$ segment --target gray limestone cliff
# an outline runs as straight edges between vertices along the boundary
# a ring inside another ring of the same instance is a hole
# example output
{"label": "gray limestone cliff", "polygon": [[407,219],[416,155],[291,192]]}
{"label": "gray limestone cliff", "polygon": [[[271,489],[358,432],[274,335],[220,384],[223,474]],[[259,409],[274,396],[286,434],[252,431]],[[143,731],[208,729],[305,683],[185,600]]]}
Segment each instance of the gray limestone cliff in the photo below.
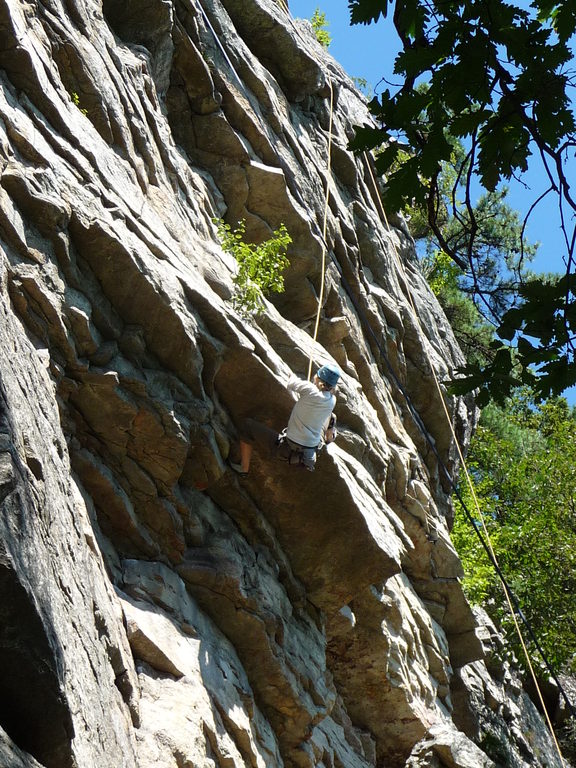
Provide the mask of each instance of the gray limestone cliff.
{"label": "gray limestone cliff", "polygon": [[[368,120],[365,103],[341,68],[318,46],[308,23],[291,19],[282,3],[258,0],[0,0],[0,765],[6,768],[281,768],[559,766],[542,722],[514,673],[497,662],[492,627],[479,625],[460,588],[461,566],[450,540],[450,488],[438,462],[456,472],[454,440],[431,373],[444,380],[461,360],[450,328],[419,272],[404,222],[386,224],[367,160],[347,151],[354,125]],[[344,373],[338,396],[339,440],[320,454],[315,474],[255,455],[250,476],[242,479],[226,467],[243,417],[251,414],[281,429],[294,402],[284,386],[291,371],[305,377],[309,359],[316,365],[336,361]],[[253,319],[240,316],[234,306],[235,261],[220,248],[213,219],[246,220],[247,237],[257,243],[284,222],[292,238],[285,292]],[[471,404],[446,398],[454,430],[465,444],[474,421]],[[326,185],[328,265],[318,341],[311,333],[322,279],[322,228]],[[330,94],[334,105],[329,169]]]}

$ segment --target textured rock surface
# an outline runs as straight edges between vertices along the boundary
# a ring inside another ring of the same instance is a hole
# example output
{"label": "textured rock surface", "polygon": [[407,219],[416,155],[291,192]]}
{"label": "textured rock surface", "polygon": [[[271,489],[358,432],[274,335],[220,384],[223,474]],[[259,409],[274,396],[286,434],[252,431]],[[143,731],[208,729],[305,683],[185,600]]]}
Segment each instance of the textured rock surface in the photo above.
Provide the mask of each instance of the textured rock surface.
{"label": "textured rock surface", "polygon": [[[430,372],[442,379],[460,360],[450,329],[417,269],[407,233],[383,221],[366,158],[355,158],[346,149],[354,125],[366,120],[366,107],[347,77],[316,43],[307,23],[295,21],[273,0],[42,0],[34,3],[0,0],[0,676],[0,757],[4,765],[55,768],[229,766],[275,767],[492,766],[486,728],[506,739],[512,766],[557,765],[542,725],[521,689],[496,688],[473,614],[460,589],[461,566],[450,541],[449,489],[437,459],[454,469],[454,443]],[[256,455],[249,477],[241,480],[226,468],[241,417],[254,414],[282,428],[293,403],[284,386],[291,370],[305,377],[310,356],[316,364],[335,360],[344,370],[338,405],[340,441],[321,454],[313,476]],[[235,263],[219,246],[212,218],[245,219],[249,239],[263,240],[283,221],[292,236],[285,290],[259,317],[246,320],[233,309]],[[317,343],[310,338],[321,281],[322,222],[326,184],[330,191],[326,238],[329,250],[325,297]],[[465,443],[473,420],[465,401],[447,402],[456,433]],[[540,751],[527,752],[522,718],[529,718]],[[331,91],[334,99],[332,172],[327,171]]]}

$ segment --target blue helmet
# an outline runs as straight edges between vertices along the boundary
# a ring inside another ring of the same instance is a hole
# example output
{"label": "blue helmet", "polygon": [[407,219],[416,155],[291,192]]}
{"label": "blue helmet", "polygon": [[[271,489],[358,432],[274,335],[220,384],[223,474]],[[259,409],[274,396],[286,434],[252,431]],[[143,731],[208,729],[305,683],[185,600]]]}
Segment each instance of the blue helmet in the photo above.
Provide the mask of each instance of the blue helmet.
{"label": "blue helmet", "polygon": [[326,384],[331,388],[337,385],[338,382],[341,375],[341,373],[338,367],[331,364],[322,366],[317,373],[318,378]]}

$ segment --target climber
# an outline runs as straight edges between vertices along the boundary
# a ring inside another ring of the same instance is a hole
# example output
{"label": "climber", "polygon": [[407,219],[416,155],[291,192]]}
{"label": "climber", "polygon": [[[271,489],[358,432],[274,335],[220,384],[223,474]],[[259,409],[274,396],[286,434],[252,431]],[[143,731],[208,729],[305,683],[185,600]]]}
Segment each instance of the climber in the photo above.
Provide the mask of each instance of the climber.
{"label": "climber", "polygon": [[317,452],[323,444],[332,442],[336,437],[336,418],[333,412],[336,400],[335,389],[341,374],[337,366],[328,364],[319,369],[312,382],[302,380],[292,375],[287,384],[287,389],[300,395],[292,410],[286,429],[279,433],[271,428],[253,419],[244,419],[240,437],[240,463],[229,462],[232,469],[243,476],[249,471],[254,444],[264,450],[268,458],[276,457],[291,464],[295,464],[314,472]]}

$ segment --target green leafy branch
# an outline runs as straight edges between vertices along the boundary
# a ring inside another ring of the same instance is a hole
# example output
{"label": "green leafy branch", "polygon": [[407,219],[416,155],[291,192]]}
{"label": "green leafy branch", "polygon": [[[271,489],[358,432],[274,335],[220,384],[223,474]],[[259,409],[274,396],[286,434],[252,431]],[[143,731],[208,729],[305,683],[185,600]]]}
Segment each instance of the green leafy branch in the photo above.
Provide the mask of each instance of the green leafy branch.
{"label": "green leafy branch", "polygon": [[559,394],[566,388],[576,384],[576,368],[564,351],[576,333],[576,293],[571,276],[565,275],[560,278],[555,276],[534,277],[519,288],[521,304],[507,310],[503,315],[500,326],[496,329],[498,337],[490,345],[494,352],[489,361],[483,365],[469,363],[460,371],[464,376],[451,384],[453,394],[462,394],[478,387],[477,403],[481,407],[487,404],[491,397],[497,402],[502,403],[511,395],[516,387],[527,386],[532,388],[537,400],[541,401]]}
{"label": "green leafy branch", "polygon": [[[576,600],[576,526],[574,518],[576,490],[576,419],[574,411],[562,397],[537,405],[530,389],[518,389],[502,408],[493,404],[484,409],[468,455],[468,465],[474,484],[474,492],[463,482],[455,507],[456,516],[452,536],[466,573],[463,584],[470,601],[483,606],[508,637],[508,641],[522,665],[524,657],[500,582],[460,502],[464,501],[474,518],[476,527],[489,534],[493,548],[498,554],[499,565],[548,659],[558,669],[573,674],[576,663],[574,655],[576,628],[574,620]],[[531,653],[537,651],[528,644]]]}
{"label": "green leafy branch", "polygon": [[323,47],[327,49],[332,41],[332,38],[327,29],[328,25],[326,18],[326,14],[318,8],[316,8],[311,19],[311,24],[317,40]]}
{"label": "green leafy branch", "polygon": [[283,223],[270,238],[259,244],[245,242],[246,220],[240,221],[234,229],[221,219],[215,219],[218,229],[218,234],[223,250],[233,255],[238,264],[238,272],[234,279],[236,294],[234,299],[235,307],[244,315],[259,314],[264,308],[263,297],[272,292],[279,293],[284,291],[283,271],[290,265],[286,253],[292,239]]}
{"label": "green leafy branch", "polygon": [[[400,85],[379,95],[369,105],[378,126],[360,126],[350,147],[358,151],[380,149],[376,159],[376,170],[385,177],[384,204],[389,211],[415,206],[424,210],[439,247],[471,278],[477,304],[482,303],[495,324],[516,347],[514,353],[496,341],[492,366],[480,366],[461,384],[484,386],[486,396],[494,389],[499,398],[519,383],[535,383],[539,396],[555,395],[576,380],[576,239],[576,202],[567,165],[576,148],[576,122],[573,96],[576,83],[571,66],[573,54],[569,43],[576,33],[576,5],[536,0],[527,8],[507,0],[449,3],[438,0],[348,0],[352,23],[365,24],[389,17],[403,46],[393,70]],[[528,255],[522,236],[518,250],[508,235],[518,228],[509,216],[512,230],[489,233],[489,241],[478,241],[483,225],[500,205],[498,187],[501,182],[518,178],[535,163],[542,169],[542,184],[522,226],[546,195],[555,195],[565,244],[566,284],[560,296],[554,284],[519,274],[523,259]],[[494,302],[492,237],[512,245],[511,303]],[[459,230],[466,229],[465,241],[445,229],[446,205],[441,183],[445,167],[454,166],[451,215]],[[484,205],[475,206],[473,201],[479,182],[487,192]],[[482,275],[477,254],[483,250],[482,264],[491,267]],[[539,296],[534,300],[523,294],[523,284]],[[551,313],[544,319],[537,303],[545,304]],[[464,151],[458,155],[453,151],[456,140]]]}
{"label": "green leafy branch", "polygon": [[71,92],[70,96],[71,96],[72,101],[77,108],[87,117],[88,113],[87,109],[83,108],[81,105],[79,94],[75,92]]}

